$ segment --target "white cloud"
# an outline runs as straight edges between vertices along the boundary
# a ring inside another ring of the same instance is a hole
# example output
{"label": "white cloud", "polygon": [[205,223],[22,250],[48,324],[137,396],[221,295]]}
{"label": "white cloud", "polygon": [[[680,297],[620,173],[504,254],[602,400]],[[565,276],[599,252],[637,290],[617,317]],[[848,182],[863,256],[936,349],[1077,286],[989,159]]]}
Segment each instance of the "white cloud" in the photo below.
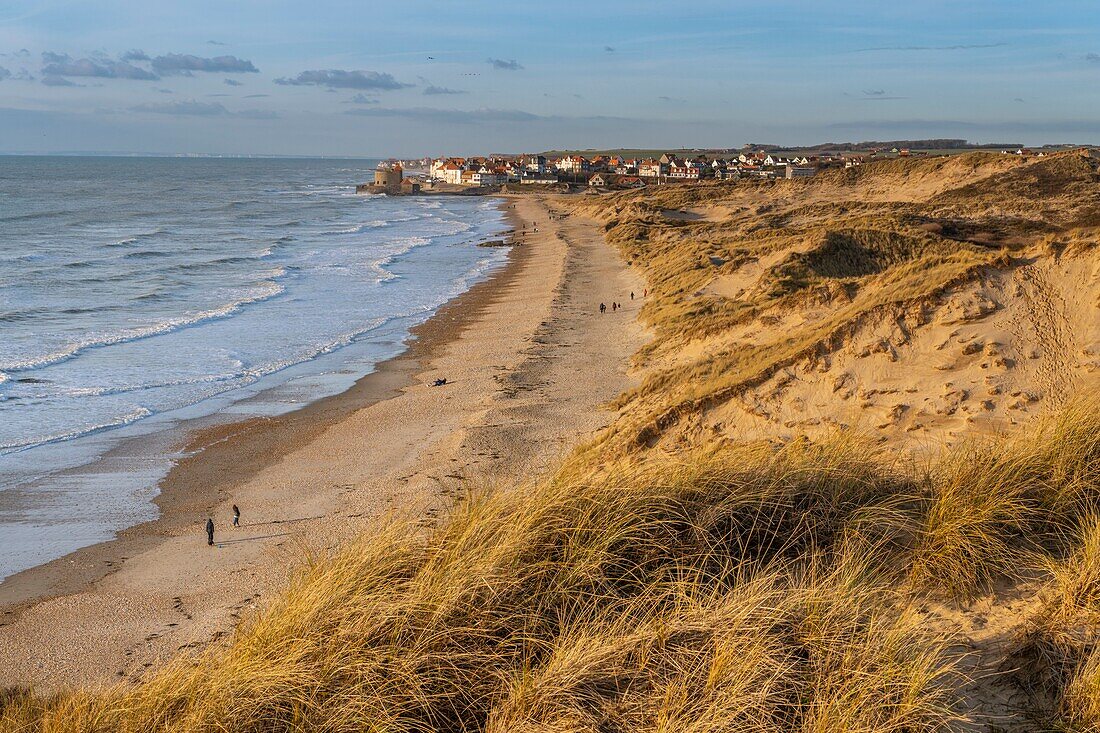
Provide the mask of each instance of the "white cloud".
{"label": "white cloud", "polygon": [[116,61],[104,58],[84,58],[75,60],[64,54],[45,52],[43,56],[44,65],[41,72],[47,77],[83,77],[140,80],[154,80],[159,79],[156,74],[125,61]]}
{"label": "white cloud", "polygon": [[300,86],[309,85],[333,88],[343,88],[382,91],[406,88],[412,85],[399,82],[391,74],[372,71],[328,69],[303,71],[293,78],[275,78],[275,84]]}
{"label": "white cloud", "polygon": [[216,102],[200,102],[192,100],[176,100],[167,102],[142,104],[132,107],[130,111],[145,113],[185,116],[215,116],[228,114],[228,110],[221,104]]}
{"label": "white cloud", "polygon": [[232,73],[258,73],[258,70],[251,61],[228,55],[209,58],[186,54],[177,54],[171,53],[157,57],[152,60],[152,67],[158,73],[165,75],[186,74],[192,72]]}
{"label": "white cloud", "polygon": [[524,67],[514,59],[508,60],[493,58],[489,58],[487,61],[494,69],[512,71],[522,70]]}

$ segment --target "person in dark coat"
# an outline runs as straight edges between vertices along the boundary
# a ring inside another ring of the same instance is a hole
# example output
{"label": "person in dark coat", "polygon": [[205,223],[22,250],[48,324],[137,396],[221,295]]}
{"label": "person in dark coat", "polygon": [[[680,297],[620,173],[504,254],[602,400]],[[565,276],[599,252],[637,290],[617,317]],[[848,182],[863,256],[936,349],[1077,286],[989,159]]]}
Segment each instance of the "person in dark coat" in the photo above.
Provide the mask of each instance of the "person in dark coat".
{"label": "person in dark coat", "polygon": [[240,526],[240,511],[237,505],[234,504],[232,507],[232,524],[235,528]]}
{"label": "person in dark coat", "polygon": [[206,524],[206,530],[208,541],[208,545],[211,546],[214,544],[214,524],[212,518],[208,518]]}

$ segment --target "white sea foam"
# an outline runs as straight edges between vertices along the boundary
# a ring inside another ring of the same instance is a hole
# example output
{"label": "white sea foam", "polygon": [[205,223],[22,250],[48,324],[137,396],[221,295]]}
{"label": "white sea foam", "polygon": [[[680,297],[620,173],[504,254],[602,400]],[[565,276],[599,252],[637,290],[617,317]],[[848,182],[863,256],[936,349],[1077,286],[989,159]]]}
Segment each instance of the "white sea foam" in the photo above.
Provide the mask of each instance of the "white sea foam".
{"label": "white sea foam", "polygon": [[33,441],[0,443],[0,455],[57,442],[65,441],[109,429],[131,424],[153,414],[148,408],[139,407],[116,419],[100,424],[83,427],[79,429],[36,437]]}
{"label": "white sea foam", "polygon": [[[503,230],[500,213],[484,200],[463,197],[426,199],[354,195],[352,184],[369,176],[371,168],[319,161],[221,162],[217,167],[156,160],[137,165],[106,159],[66,159],[76,185],[65,191],[35,177],[36,160],[11,161],[12,175],[0,180],[7,219],[0,229],[0,252],[19,253],[19,261],[0,256],[0,279],[20,299],[0,344],[0,496],[13,486],[21,498],[17,515],[0,503],[0,558],[12,556],[5,537],[22,537],[20,567],[47,560],[63,551],[40,521],[34,497],[49,497],[53,507],[78,507],[107,534],[147,517],[152,485],[174,459],[160,433],[180,420],[229,410],[233,415],[268,414],[341,390],[383,358],[398,353],[409,329],[504,259],[502,251],[476,248],[474,242]],[[142,436],[141,447],[163,440],[166,452],[142,458],[142,471],[103,465],[105,453],[124,436]],[[93,267],[65,268],[65,262],[94,262]],[[106,476],[112,502],[102,502]],[[43,210],[48,218],[18,217]],[[64,542],[64,553],[81,544]],[[11,571],[0,559],[0,576]]]}
{"label": "white sea foam", "polygon": [[[341,235],[362,233],[368,230],[390,226],[391,222],[384,220],[373,220],[368,222],[358,224],[329,232],[324,233],[328,235]],[[410,221],[413,219],[405,219]]]}
{"label": "white sea foam", "polygon": [[277,282],[272,282],[253,289],[246,295],[219,307],[164,320],[153,324],[92,336],[75,341],[56,351],[22,360],[0,363],[0,371],[17,372],[40,368],[70,359],[90,349],[120,344],[163,335],[209,321],[228,317],[249,305],[269,300],[284,292],[285,287]]}

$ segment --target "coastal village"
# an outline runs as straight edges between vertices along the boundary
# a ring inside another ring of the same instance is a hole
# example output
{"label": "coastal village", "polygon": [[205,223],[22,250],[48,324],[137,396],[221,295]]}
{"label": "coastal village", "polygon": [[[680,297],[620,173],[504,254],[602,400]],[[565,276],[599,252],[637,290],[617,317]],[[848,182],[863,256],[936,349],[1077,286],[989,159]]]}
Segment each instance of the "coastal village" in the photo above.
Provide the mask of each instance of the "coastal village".
{"label": "coastal village", "polygon": [[492,187],[512,184],[585,186],[596,189],[629,189],[662,184],[739,179],[743,177],[788,178],[813,176],[819,168],[840,166],[849,167],[863,164],[864,156],[835,157],[831,156],[786,157],[758,150],[729,157],[685,157],[670,153],[647,159],[597,155],[590,158],[577,154],[556,157],[538,154],[512,156],[454,157],[405,161],[385,161],[379,165],[372,188],[400,188],[407,193],[417,192],[421,187],[434,188],[438,185],[468,188]]}
{"label": "coastal village", "polygon": [[[766,178],[812,176],[819,165],[833,164],[833,159],[787,158],[761,151],[741,154],[730,158],[700,156],[691,158],[666,153],[657,158],[645,159],[598,155],[588,158],[579,154],[550,157],[543,155],[526,155],[509,158],[498,157],[480,158],[445,158],[432,161],[429,168],[429,179],[463,186],[489,186],[513,183],[535,185],[559,184],[582,184],[596,188],[637,188],[659,183],[735,179],[747,176],[757,176]],[[843,164],[853,165],[863,162],[858,158],[851,158]]]}
{"label": "coastal village", "polygon": [[[825,169],[857,167],[876,159],[928,156],[928,151],[894,147],[890,149],[801,155],[749,149],[724,151],[720,154],[664,153],[658,157],[644,158],[597,154],[588,157],[576,153],[557,156],[544,154],[496,155],[481,157],[447,157],[384,161],[379,164],[373,183],[360,186],[360,192],[379,191],[418,193],[424,190],[472,189],[510,185],[559,186],[597,190],[633,189],[654,185],[745,179],[808,178]],[[1010,147],[999,152],[1023,157],[1044,156],[1046,152]]]}

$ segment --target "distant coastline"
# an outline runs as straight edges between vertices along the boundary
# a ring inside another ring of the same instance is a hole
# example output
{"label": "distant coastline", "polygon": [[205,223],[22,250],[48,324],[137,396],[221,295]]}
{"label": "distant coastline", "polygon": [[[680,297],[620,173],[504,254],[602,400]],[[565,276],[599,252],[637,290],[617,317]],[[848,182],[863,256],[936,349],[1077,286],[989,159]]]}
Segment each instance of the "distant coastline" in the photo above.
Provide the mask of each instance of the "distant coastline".
{"label": "distant coastline", "polygon": [[[347,179],[366,166],[299,161],[189,161],[50,158],[10,160],[6,217],[0,241],[23,258],[0,265],[19,272],[25,287],[60,293],[47,302],[20,302],[5,311],[5,353],[0,365],[0,525],[3,536],[0,576],[9,575],[96,542],[157,515],[151,498],[180,447],[177,427],[223,421],[225,414],[271,416],[348,388],[357,376],[400,351],[408,329],[504,262],[505,253],[473,246],[504,235],[504,218],[488,200],[366,201],[354,198]],[[165,202],[154,198],[155,181],[173,180]],[[67,198],[65,207],[49,205],[59,195]],[[278,327],[279,339],[265,337]]]}

